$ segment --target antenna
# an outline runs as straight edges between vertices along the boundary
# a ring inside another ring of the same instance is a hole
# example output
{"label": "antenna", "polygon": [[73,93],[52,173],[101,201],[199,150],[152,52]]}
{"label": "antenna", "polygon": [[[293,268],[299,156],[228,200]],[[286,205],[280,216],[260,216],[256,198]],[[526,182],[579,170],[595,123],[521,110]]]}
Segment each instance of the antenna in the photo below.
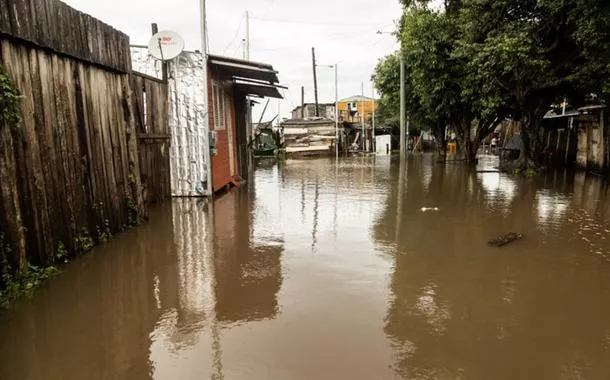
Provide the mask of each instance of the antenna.
{"label": "antenna", "polygon": [[180,55],[183,50],[185,45],[185,41],[178,33],[171,31],[162,31],[153,35],[150,40],[148,46],[150,55],[159,60],[164,61],[168,61],[173,59]]}

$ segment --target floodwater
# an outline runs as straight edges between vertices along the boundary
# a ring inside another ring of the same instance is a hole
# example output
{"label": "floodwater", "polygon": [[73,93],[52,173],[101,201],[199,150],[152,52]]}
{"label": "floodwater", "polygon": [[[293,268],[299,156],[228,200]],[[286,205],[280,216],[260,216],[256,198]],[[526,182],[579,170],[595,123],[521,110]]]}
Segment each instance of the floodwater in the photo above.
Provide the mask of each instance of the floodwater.
{"label": "floodwater", "polygon": [[[150,223],[121,235],[68,266],[62,274],[45,285],[31,300],[23,300],[11,311],[0,314],[0,379],[250,379],[610,379],[610,193],[598,179],[561,172],[534,179],[519,179],[494,173],[473,173],[458,165],[438,166],[430,156],[420,156],[401,163],[396,158],[353,158],[336,165],[333,159],[257,163],[256,179],[245,189],[225,195],[211,206],[197,200],[177,200],[153,209]],[[526,237],[502,248],[487,246],[488,239],[507,232],[522,232]],[[482,160],[481,168],[493,166],[492,158]]]}

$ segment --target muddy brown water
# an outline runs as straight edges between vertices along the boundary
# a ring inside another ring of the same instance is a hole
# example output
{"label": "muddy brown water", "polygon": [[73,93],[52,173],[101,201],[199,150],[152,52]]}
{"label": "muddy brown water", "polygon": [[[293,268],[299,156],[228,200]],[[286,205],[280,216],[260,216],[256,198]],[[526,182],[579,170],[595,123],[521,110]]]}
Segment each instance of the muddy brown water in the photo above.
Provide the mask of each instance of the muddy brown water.
{"label": "muddy brown water", "polygon": [[[438,166],[429,155],[403,162],[388,158],[353,158],[336,165],[332,159],[257,163],[256,180],[246,189],[225,195],[210,206],[199,200],[176,200],[153,209],[150,223],[117,237],[89,255],[71,263],[62,274],[45,285],[31,300],[23,300],[11,311],[0,314],[0,379],[456,379],[610,379],[610,199],[602,181],[563,171],[528,180],[492,173],[472,174],[459,165]],[[526,237],[500,249],[486,243],[497,234],[515,231]],[[493,166],[493,159],[485,158],[480,166]]]}

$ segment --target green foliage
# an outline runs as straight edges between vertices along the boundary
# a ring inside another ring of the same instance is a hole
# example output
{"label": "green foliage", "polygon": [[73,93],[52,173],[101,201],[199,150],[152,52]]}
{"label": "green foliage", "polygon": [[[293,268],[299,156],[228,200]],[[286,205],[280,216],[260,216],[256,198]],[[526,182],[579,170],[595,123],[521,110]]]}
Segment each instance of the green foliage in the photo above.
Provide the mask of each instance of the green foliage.
{"label": "green foliage", "polygon": [[51,266],[43,268],[28,264],[24,273],[19,274],[11,265],[8,259],[8,255],[12,252],[5,240],[4,233],[0,233],[0,308],[8,308],[14,301],[23,296],[30,296],[37,287],[42,284],[45,280],[59,272],[55,267]]}
{"label": "green foliage", "polygon": [[8,126],[12,128],[18,128],[21,122],[20,109],[20,104],[21,96],[19,90],[15,88],[11,80],[5,72],[4,72],[0,66],[0,127],[4,126]]}
{"label": "green foliage", "polygon": [[133,227],[137,226],[141,224],[140,215],[137,205],[135,201],[132,197],[128,195],[127,198],[128,221],[130,227]]}
{"label": "green foliage", "polygon": [[85,253],[90,252],[94,246],[94,242],[90,234],[87,229],[83,227],[80,232],[78,236],[74,238],[74,246],[77,254],[81,255]]}
{"label": "green foliage", "polygon": [[[404,7],[398,31],[407,77],[407,110],[412,118],[438,132],[448,124],[457,132],[461,145],[466,147],[470,154],[475,154],[480,141],[493,131],[496,123],[508,116],[520,122],[523,130],[530,138],[523,145],[525,162],[536,162],[539,131],[543,117],[552,105],[561,99],[567,98],[572,105],[577,106],[592,97],[610,99],[610,2],[602,0],[444,0],[442,10],[433,10],[430,2],[423,0],[400,0]],[[397,58],[387,57],[377,66],[374,78],[389,114],[397,115],[399,108],[399,67],[396,63]]]}
{"label": "green foliage", "polygon": [[68,259],[69,253],[65,245],[62,241],[59,241],[57,246],[56,259],[60,262],[67,263]]}
{"label": "green foliage", "polygon": [[379,124],[395,127],[399,127],[400,122],[399,118],[400,110],[400,59],[398,54],[393,54],[385,57],[379,61],[376,67],[375,72],[372,78],[376,89],[380,92],[380,97],[379,106],[377,110],[377,117]]}
{"label": "green foliage", "polygon": [[97,241],[100,243],[106,243],[111,239],[112,235],[109,222],[109,220],[105,218],[102,226],[96,226],[97,236]]}

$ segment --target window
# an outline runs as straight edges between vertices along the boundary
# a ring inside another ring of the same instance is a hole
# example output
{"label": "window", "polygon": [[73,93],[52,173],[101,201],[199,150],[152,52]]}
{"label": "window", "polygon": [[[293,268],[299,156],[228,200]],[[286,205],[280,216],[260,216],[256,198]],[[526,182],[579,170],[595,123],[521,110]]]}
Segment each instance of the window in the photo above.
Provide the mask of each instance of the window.
{"label": "window", "polygon": [[222,83],[216,82],[218,81],[213,81],[213,102],[214,124],[214,130],[222,130],[226,129],[226,119],[225,92]]}

